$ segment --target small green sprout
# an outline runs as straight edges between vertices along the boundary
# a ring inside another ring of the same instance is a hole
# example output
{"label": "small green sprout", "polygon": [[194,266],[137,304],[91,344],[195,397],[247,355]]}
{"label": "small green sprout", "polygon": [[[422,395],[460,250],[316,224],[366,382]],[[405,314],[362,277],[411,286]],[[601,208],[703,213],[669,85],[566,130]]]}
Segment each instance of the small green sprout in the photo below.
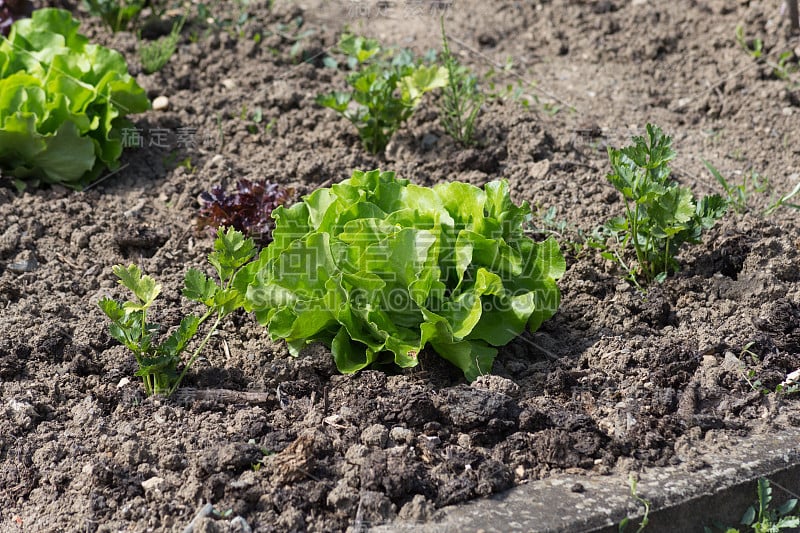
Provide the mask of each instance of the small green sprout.
{"label": "small green sprout", "polygon": [[[183,295],[189,300],[203,304],[207,309],[201,316],[190,314],[183,318],[176,330],[164,339],[160,344],[156,344],[155,338],[160,326],[147,321],[147,313],[161,292],[162,286],[151,277],[143,274],[137,265],[115,265],[112,272],[119,278],[119,283],[134,293],[131,300],[122,302],[108,298],[101,299],[99,306],[111,321],[110,335],[132,351],[139,367],[136,375],[142,378],[146,395],[163,394],[169,396],[177,389],[189,368],[195,362],[223,319],[243,305],[244,297],[233,285],[234,275],[255,256],[255,246],[252,239],[245,239],[241,233],[231,229],[220,228],[214,244],[214,250],[207,259],[218,275],[220,283],[195,269],[189,269],[185,277]],[[210,318],[214,322],[179,374],[177,370],[183,352],[188,347],[200,328]]]}
{"label": "small green sprout", "polygon": [[[639,496],[637,490],[637,481],[633,474],[629,475],[630,492],[632,497],[639,503],[644,506],[644,513],[636,533],[641,533],[649,523],[650,501]],[[624,533],[631,519],[627,516],[620,521],[618,528],[619,533]]]}
{"label": "small green sprout", "polygon": [[[796,514],[798,500],[794,498],[788,500],[776,509],[771,509],[770,505],[772,501],[772,488],[768,479],[758,478],[757,491],[758,500],[755,505],[748,508],[740,520],[740,524],[747,526],[749,531],[756,533],[777,533],[782,530],[796,530],[800,525],[800,518]],[[716,529],[722,530],[726,533],[740,533],[740,529],[716,525]],[[704,527],[704,533],[713,533],[715,529]]]}
{"label": "small green sprout", "polygon": [[751,193],[756,193],[760,194],[768,191],[770,186],[768,179],[761,176],[753,169],[748,177],[746,173],[741,184],[735,184],[727,181],[717,169],[707,161],[703,160],[703,163],[712,175],[722,187],[729,205],[733,208],[736,213],[742,214],[751,210],[749,200]]}
{"label": "small green sprout", "polygon": [[176,50],[182,28],[185,22],[185,17],[174,23],[170,34],[155,41],[150,43],[146,43],[140,39],[139,44],[139,55],[143,70],[146,74],[151,74],[160,70],[166,65]]}
{"label": "small green sprout", "polygon": [[470,72],[468,68],[460,64],[450,49],[444,26],[443,16],[441,20],[442,42],[442,50],[441,59],[444,67],[447,71],[449,83],[444,87],[441,102],[442,113],[440,119],[443,127],[448,134],[463,145],[471,145],[474,141],[474,125],[484,100],[483,96],[477,87],[477,78]]}
{"label": "small green sprout", "polygon": [[738,25],[735,30],[736,40],[739,45],[749,54],[755,59],[761,58],[763,49],[763,41],[759,38],[749,39],[744,36],[744,28],[742,25]]}

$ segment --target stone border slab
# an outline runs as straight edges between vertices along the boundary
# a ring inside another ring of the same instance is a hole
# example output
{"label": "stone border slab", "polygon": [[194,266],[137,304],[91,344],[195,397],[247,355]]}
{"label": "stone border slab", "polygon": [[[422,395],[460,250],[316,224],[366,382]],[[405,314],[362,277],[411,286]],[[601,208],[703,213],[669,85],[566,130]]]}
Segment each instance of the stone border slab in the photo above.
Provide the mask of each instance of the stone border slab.
{"label": "stone border slab", "polygon": [[[702,456],[707,466],[693,471],[685,465],[647,469],[639,474],[638,494],[651,502],[650,522],[645,531],[649,533],[685,531],[702,531],[704,525],[712,525],[713,521],[736,527],[743,513],[756,500],[755,483],[760,476],[773,480],[773,501],[779,504],[791,497],[781,487],[800,495],[800,427],[785,427],[772,431],[740,438],[727,436],[721,453]],[[620,473],[606,476],[558,475],[544,480],[531,482],[489,498],[443,508],[441,512],[442,520],[425,524],[396,522],[370,529],[377,532],[461,533],[465,532],[502,533],[514,531],[537,532],[617,532],[620,519],[632,516],[627,531],[636,531],[643,508],[630,496],[628,478]],[[576,483],[584,487],[582,492],[572,491]]]}

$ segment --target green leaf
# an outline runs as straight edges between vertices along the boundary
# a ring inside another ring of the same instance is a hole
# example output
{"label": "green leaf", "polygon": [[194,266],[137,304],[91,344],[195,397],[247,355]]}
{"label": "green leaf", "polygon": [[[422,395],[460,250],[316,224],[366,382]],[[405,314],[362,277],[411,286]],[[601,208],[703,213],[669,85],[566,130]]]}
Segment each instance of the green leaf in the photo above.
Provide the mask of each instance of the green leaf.
{"label": "green leaf", "polygon": [[757,491],[759,507],[758,512],[758,516],[761,517],[765,515],[772,499],[772,489],[767,479],[759,477],[757,485]]}
{"label": "green leaf", "polygon": [[755,521],[756,515],[756,511],[753,506],[749,506],[741,518],[740,523],[744,525],[751,525]]}
{"label": "green leaf", "polygon": [[775,528],[779,530],[782,529],[789,529],[796,528],[800,527],[800,518],[796,517],[781,517],[775,525]]}
{"label": "green leaf", "polygon": [[234,289],[223,289],[216,292],[214,295],[211,305],[213,307],[223,316],[227,315],[244,305],[244,298],[238,290]]}
{"label": "green leaf", "polygon": [[332,92],[332,93],[317,96],[315,101],[319,105],[330,108],[340,113],[344,113],[346,111],[351,100],[351,95],[343,92]]}
{"label": "green leaf", "polygon": [[254,257],[256,253],[254,241],[250,238],[245,238],[243,234],[231,227],[226,230],[223,228],[219,228],[214,244],[214,251],[210,254],[208,259],[210,264],[216,269],[220,279],[224,282],[228,282],[237,270],[248,262]]}
{"label": "green leaf", "polygon": [[167,356],[176,357],[182,352],[197,332],[200,322],[199,318],[193,315],[188,315],[182,319],[179,327],[157,348],[157,353]]}
{"label": "green leaf", "polygon": [[706,196],[697,204],[697,214],[698,222],[704,229],[709,229],[715,225],[717,221],[723,217],[727,213],[730,203],[719,195],[715,194],[710,196]]}
{"label": "green leaf", "polygon": [[435,89],[447,86],[448,80],[448,72],[444,67],[433,65],[429,67],[420,66],[415,69],[412,74],[405,76],[400,80],[400,84],[403,100],[411,105],[416,105],[422,96],[422,95]]}
{"label": "green leaf", "polygon": [[101,309],[112,321],[116,322],[122,320],[126,315],[121,303],[109,298],[103,298],[98,303]]}
{"label": "green leaf", "polygon": [[724,191],[729,195],[733,189],[728,183],[727,181],[715,167],[709,162],[705,160],[702,160],[703,164],[709,171],[716,180],[723,188]]}
{"label": "green leaf", "polygon": [[473,381],[482,375],[490,374],[494,359],[497,353],[497,349],[487,346],[479,341],[464,341],[452,343],[438,343],[434,341],[430,343],[439,355],[463,371],[465,378],[469,381]]}
{"label": "green leaf", "polygon": [[127,311],[145,310],[150,306],[161,291],[161,285],[157,283],[152,277],[146,275],[142,275],[141,271],[137,265],[131,264],[127,268],[120,265],[113,266],[112,270],[119,279],[119,283],[129,289],[136,297],[138,302],[127,302],[123,305]]}
{"label": "green leaf", "polygon": [[194,269],[189,269],[185,276],[185,286],[182,293],[189,300],[200,302],[208,306],[212,305],[214,300],[214,296],[218,289],[218,287],[214,281],[198,270]]}
{"label": "green leaf", "polygon": [[381,49],[377,40],[349,34],[343,34],[340,39],[338,46],[341,51],[350,57],[355,59],[359,63],[363,63],[379,53]]}
{"label": "green leaf", "polygon": [[784,516],[789,514],[797,507],[798,499],[794,498],[788,500],[778,508],[777,512],[779,516]]}

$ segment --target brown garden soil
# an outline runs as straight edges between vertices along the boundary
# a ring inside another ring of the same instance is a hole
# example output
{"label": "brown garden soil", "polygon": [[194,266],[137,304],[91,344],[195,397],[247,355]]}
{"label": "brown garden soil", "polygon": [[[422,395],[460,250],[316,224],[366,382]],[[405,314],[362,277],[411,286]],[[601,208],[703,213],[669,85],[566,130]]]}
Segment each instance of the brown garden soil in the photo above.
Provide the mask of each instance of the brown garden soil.
{"label": "brown garden soil", "polygon": [[[673,463],[704,469],[704,453],[726,453],[714,443],[800,423],[794,396],[762,393],[744,379],[772,390],[800,365],[800,239],[796,211],[785,207],[765,217],[762,209],[800,181],[800,78],[777,78],[772,65],[786,49],[794,52],[788,64],[796,68],[800,47],[776,1],[580,1],[528,2],[456,0],[452,3],[344,1],[210,2],[213,15],[233,22],[221,28],[194,20],[186,26],[178,52],[160,74],[142,75],[133,33],[111,34],[74,5],[89,38],[122,51],[149,97],[168,96],[170,108],[134,116],[145,146],[125,152],[122,170],[82,193],[51,187],[19,193],[4,179],[0,204],[0,531],[181,531],[206,502],[217,511],[196,523],[195,531],[243,531],[243,521],[256,531],[337,531],[388,522],[436,520],[437,509],[565,471],[594,476]],[[339,376],[328,349],[315,345],[295,359],[248,314],[236,314],[212,341],[173,399],[145,398],[131,354],[111,338],[97,303],[102,296],[122,296],[110,266],[135,262],[165,286],[154,318],[171,327],[190,306],[179,294],[186,268],[205,268],[212,239],[194,229],[199,194],[217,183],[229,188],[240,178],[267,179],[295,187],[300,194],[378,166],[425,186],[451,179],[481,185],[494,178],[509,179],[515,200],[535,205],[533,225],[556,233],[568,258],[560,311],[536,333],[523,335],[501,350],[491,374],[470,383],[434,355],[421,353],[419,367],[392,375],[374,371]],[[737,184],[752,171],[769,178],[770,190],[751,193],[749,213],[731,213],[695,247],[681,251],[682,271],[643,293],[620,279],[620,272],[596,253],[569,245],[621,211],[622,201],[607,180],[606,146],[626,145],[650,121],[675,138],[674,177],[700,195],[720,190],[701,162],[706,159]],[[431,7],[444,10],[452,44],[466,65],[497,83],[478,120],[479,145],[464,149],[442,132],[433,95],[381,155],[367,155],[349,123],[313,103],[316,95],[344,85],[344,74],[321,63],[344,28],[420,52],[439,47],[439,26]],[[734,38],[737,24],[765,44],[761,61],[748,55]],[[560,225],[545,225],[540,215],[555,205]],[[150,24],[146,38],[169,30]],[[257,107],[264,111],[261,124],[251,120]]]}

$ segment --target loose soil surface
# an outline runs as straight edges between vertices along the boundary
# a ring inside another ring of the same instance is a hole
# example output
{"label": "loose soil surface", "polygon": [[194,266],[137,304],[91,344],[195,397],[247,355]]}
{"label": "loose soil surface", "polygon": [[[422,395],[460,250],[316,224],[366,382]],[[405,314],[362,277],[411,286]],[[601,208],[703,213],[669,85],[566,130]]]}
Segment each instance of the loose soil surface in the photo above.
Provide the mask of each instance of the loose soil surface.
{"label": "loose soil surface", "polygon": [[[800,79],[776,77],[773,67],[782,51],[794,51],[788,65],[797,68],[800,44],[775,2],[717,0],[668,2],[621,1],[489,2],[276,2],[272,7],[261,1],[210,3],[213,16],[232,22],[223,27],[192,21],[173,60],[158,74],[142,75],[133,33],[111,34],[75,7],[90,38],[122,51],[149,97],[168,96],[170,108],[134,117],[145,143],[125,153],[122,170],[80,194],[56,187],[17,193],[5,179],[0,195],[0,531],[182,531],[206,502],[217,511],[194,523],[199,531],[287,531],[338,531],[391,521],[435,521],[437,508],[508,489],[516,484],[566,471],[592,476],[680,462],[704,469],[702,449],[712,448],[717,436],[781,431],[781,424],[800,424],[794,397],[760,393],[745,380],[772,389],[800,365],[800,266],[797,212],[786,207],[764,217],[761,210],[800,181]],[[122,294],[111,273],[112,264],[135,262],[165,285],[155,318],[169,328],[189,306],[178,293],[187,267],[204,268],[212,239],[194,230],[198,194],[218,183],[231,188],[238,178],[267,179],[305,191],[378,166],[424,185],[455,179],[480,185],[498,177],[509,179],[516,201],[529,200],[539,215],[555,205],[558,228],[535,217],[534,225],[558,234],[568,260],[560,311],[535,334],[526,334],[502,349],[491,374],[471,384],[435,356],[422,353],[419,367],[394,375],[369,370],[349,377],[337,374],[329,350],[316,345],[296,360],[249,315],[235,315],[212,341],[175,398],[144,398],[131,355],[109,337],[97,300]],[[622,211],[621,199],[604,177],[608,169],[605,146],[624,146],[651,121],[675,137],[675,178],[701,195],[720,189],[701,162],[706,159],[737,184],[754,171],[769,178],[770,190],[750,193],[750,213],[731,213],[694,248],[681,252],[683,271],[641,294],[598,254],[568,244]],[[479,145],[462,149],[441,130],[432,96],[382,155],[367,155],[350,125],[314,102],[315,95],[343,86],[344,75],[321,64],[344,27],[421,53],[440,44],[435,9],[444,10],[454,50],[479,74],[494,71],[496,97],[488,99],[478,121]],[[735,26],[764,41],[763,59],[753,59],[735,41]],[[521,86],[521,98],[504,92],[505,85]],[[169,31],[151,24],[145,37]],[[256,107],[264,112],[260,124],[252,120]]]}

